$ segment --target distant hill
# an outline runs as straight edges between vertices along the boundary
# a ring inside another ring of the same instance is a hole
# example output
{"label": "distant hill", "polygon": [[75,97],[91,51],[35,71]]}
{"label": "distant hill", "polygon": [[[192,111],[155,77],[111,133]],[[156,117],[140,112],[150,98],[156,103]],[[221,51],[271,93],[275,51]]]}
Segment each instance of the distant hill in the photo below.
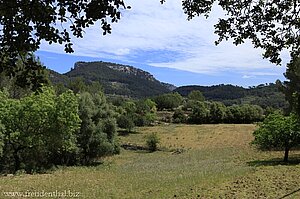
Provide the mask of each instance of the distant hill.
{"label": "distant hill", "polygon": [[176,88],[174,85],[163,83],[155,79],[152,74],[132,66],[118,64],[114,63],[98,61],[99,62],[76,62],[73,69],[63,75],[50,70],[50,80],[54,83],[58,83],[60,82],[64,84],[69,80],[80,77],[81,78],[88,83],[93,81],[97,81],[103,86],[105,94],[111,94],[127,96],[136,98],[140,98],[153,96],[169,92]]}
{"label": "distant hill", "polygon": [[87,83],[98,81],[103,86],[105,94],[112,95],[119,95],[136,98],[141,98],[150,97],[173,91],[179,93],[183,96],[187,96],[192,90],[198,90],[202,92],[206,100],[217,101],[223,102],[225,105],[242,104],[246,103],[259,105],[264,108],[269,106],[275,108],[286,108],[287,106],[284,96],[278,89],[276,85],[272,83],[268,84],[264,84],[248,88],[244,88],[240,86],[227,85],[201,86],[196,85],[184,86],[176,88],[174,85],[161,82],[155,79],[152,74],[132,66],[106,62],[97,61],[99,62],[76,62],[73,69],[63,75],[49,69],[49,75],[50,79],[54,84],[61,83],[65,85],[71,80],[75,78],[82,78]]}
{"label": "distant hill", "polygon": [[207,100],[218,101],[222,102],[226,105],[241,104],[246,104],[244,103],[260,105],[261,107],[265,108],[269,106],[275,108],[286,108],[288,104],[285,99],[284,94],[278,90],[276,84],[271,83],[269,84],[263,84],[253,87],[245,88],[238,86],[228,85],[220,84],[222,85],[206,86],[184,86],[176,88],[174,91],[179,93],[184,96],[187,96],[192,90],[197,90],[201,91],[204,96]]}
{"label": "distant hill", "polygon": [[48,69],[47,69],[49,76],[50,81],[54,84],[63,83],[61,84],[66,85],[68,83],[69,79],[70,78],[66,76],[55,71]]}

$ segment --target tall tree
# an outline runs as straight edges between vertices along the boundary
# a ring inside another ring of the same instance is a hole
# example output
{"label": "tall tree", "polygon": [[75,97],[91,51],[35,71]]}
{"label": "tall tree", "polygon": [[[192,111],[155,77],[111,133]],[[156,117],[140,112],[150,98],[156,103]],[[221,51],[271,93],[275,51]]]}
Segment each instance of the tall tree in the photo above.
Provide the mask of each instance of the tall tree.
{"label": "tall tree", "polygon": [[207,123],[208,119],[210,115],[210,111],[208,105],[209,104],[204,102],[198,101],[197,101],[193,107],[192,109],[192,113],[190,115],[188,119],[190,123],[199,124]]}
{"label": "tall tree", "polygon": [[121,112],[122,112],[117,119],[117,123],[119,127],[127,130],[127,132],[131,132],[135,125],[134,121],[136,117],[137,106],[136,105],[133,101],[129,100],[131,101],[125,101],[120,108],[121,108]]}
{"label": "tall tree", "polygon": [[154,100],[154,101],[157,105],[157,109],[159,110],[168,109],[172,109],[176,108],[182,104],[183,100],[183,98],[179,93],[175,92],[176,93],[169,93],[160,95],[155,97]]}
{"label": "tall tree", "polygon": [[145,126],[149,125],[154,122],[154,121],[156,118],[156,113],[157,109],[156,107],[156,103],[150,99],[145,99],[147,100],[140,100],[136,102],[136,113],[135,124],[138,126]]}
{"label": "tall tree", "polygon": [[226,107],[223,103],[219,102],[210,102],[208,105],[209,110],[210,114],[209,117],[210,115],[209,121],[210,119],[210,123],[219,123],[223,122],[224,118],[225,120],[226,114]]}
{"label": "tall tree", "polygon": [[79,158],[81,164],[89,164],[96,159],[108,155],[118,153],[119,149],[115,139],[116,135],[116,122],[113,118],[114,114],[106,100],[104,94],[100,92],[99,93],[91,94],[87,92],[82,92],[79,96],[79,115],[81,119],[81,123],[80,128],[77,132],[77,141],[79,148]]}
{"label": "tall tree", "polygon": [[286,100],[289,102],[290,106],[289,111],[292,111],[296,113],[300,114],[300,58],[295,58],[287,65],[287,69],[285,75],[285,77],[289,80],[282,83],[279,81],[277,81],[277,84],[279,84],[280,88],[285,94]]}

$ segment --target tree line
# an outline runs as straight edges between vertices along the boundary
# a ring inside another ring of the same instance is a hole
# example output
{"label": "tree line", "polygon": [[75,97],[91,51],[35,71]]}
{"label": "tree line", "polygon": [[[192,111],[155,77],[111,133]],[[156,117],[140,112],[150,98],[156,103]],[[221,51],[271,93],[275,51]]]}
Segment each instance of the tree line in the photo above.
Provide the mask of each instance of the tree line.
{"label": "tree line", "polygon": [[174,123],[206,124],[227,123],[251,123],[261,121],[264,117],[265,114],[270,114],[268,113],[274,110],[267,109],[263,109],[257,105],[252,105],[248,104],[240,105],[225,106],[222,102],[206,101],[204,97],[200,91],[196,90],[190,92],[186,99],[177,93],[170,93],[161,95],[153,98],[154,102],[156,102],[158,110],[169,110],[174,112],[172,118]]}

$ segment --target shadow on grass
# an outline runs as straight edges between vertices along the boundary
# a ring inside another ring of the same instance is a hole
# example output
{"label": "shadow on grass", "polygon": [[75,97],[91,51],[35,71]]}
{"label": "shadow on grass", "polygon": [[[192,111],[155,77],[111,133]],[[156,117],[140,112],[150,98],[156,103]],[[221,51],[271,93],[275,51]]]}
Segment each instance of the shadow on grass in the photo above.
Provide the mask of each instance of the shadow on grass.
{"label": "shadow on grass", "polygon": [[122,130],[118,130],[118,135],[121,136],[127,136],[131,134],[139,134],[139,132],[133,131]]}
{"label": "shadow on grass", "polygon": [[277,199],[284,199],[298,192],[300,192],[300,189],[298,189],[294,191],[283,196]]}
{"label": "shadow on grass", "polygon": [[90,167],[96,167],[104,164],[104,162],[102,161],[98,161],[100,160],[93,162],[83,165],[83,166]]}
{"label": "shadow on grass", "polygon": [[288,162],[284,162],[283,159],[284,158],[276,158],[268,160],[256,160],[248,162],[246,163],[250,166],[271,166],[284,165],[291,166],[295,165],[300,164],[300,157],[290,157]]}
{"label": "shadow on grass", "polygon": [[154,151],[150,151],[148,147],[138,145],[134,144],[122,144],[121,146],[123,149],[128,150],[135,151],[137,153],[152,153],[156,151],[167,151],[166,149],[162,148],[158,148],[158,149]]}
{"label": "shadow on grass", "polygon": [[139,151],[148,151],[148,148],[146,147],[133,144],[123,144],[120,146],[126,150]]}

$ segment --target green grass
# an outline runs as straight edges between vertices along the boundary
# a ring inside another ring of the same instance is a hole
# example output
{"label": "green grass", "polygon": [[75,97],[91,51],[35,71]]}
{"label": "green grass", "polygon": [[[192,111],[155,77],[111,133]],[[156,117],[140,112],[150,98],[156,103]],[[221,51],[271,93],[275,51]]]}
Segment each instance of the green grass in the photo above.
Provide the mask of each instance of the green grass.
{"label": "green grass", "polygon": [[300,176],[300,166],[298,162],[299,153],[295,151],[291,152],[292,163],[287,165],[281,165],[282,152],[260,152],[250,146],[255,125],[227,125],[166,125],[136,129],[136,133],[125,136],[120,136],[120,143],[141,146],[145,146],[145,136],[155,132],[159,135],[161,142],[159,147],[163,150],[152,153],[141,150],[122,150],[120,155],[113,156],[105,159],[103,164],[93,167],[75,167],[61,168],[49,174],[6,176],[0,177],[0,198],[5,198],[2,193],[6,191],[43,191],[48,192],[70,190],[74,192],[80,192],[80,198],[180,198],[278,198],[300,198],[299,190]]}

